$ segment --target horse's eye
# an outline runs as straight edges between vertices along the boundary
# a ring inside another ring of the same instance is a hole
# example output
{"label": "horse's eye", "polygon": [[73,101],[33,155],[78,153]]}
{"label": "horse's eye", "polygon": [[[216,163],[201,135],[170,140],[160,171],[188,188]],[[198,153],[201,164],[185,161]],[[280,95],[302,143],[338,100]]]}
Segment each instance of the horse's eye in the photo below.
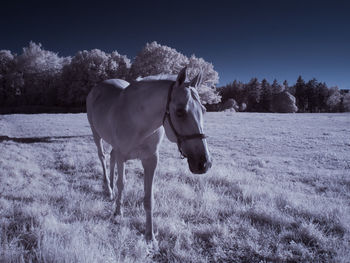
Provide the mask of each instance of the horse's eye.
{"label": "horse's eye", "polygon": [[186,112],[187,113],[185,109],[177,109],[176,111],[176,115],[178,118],[182,118],[186,116]]}

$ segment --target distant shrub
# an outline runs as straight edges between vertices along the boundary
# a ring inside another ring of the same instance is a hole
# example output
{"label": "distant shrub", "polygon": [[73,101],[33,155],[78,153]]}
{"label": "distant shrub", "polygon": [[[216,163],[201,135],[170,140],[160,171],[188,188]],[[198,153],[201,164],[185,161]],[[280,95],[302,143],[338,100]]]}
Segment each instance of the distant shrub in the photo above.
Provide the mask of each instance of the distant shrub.
{"label": "distant shrub", "polygon": [[273,97],[271,106],[271,110],[272,112],[283,113],[293,113],[297,112],[298,109],[296,105],[296,101],[295,97],[288,92],[286,91],[273,95]]}
{"label": "distant shrub", "polygon": [[246,111],[247,107],[246,103],[242,103],[239,107],[239,111],[243,112]]}
{"label": "distant shrub", "polygon": [[228,99],[227,101],[222,104],[221,110],[226,111],[234,111],[234,112],[238,111],[239,107],[239,106],[235,100],[233,99]]}

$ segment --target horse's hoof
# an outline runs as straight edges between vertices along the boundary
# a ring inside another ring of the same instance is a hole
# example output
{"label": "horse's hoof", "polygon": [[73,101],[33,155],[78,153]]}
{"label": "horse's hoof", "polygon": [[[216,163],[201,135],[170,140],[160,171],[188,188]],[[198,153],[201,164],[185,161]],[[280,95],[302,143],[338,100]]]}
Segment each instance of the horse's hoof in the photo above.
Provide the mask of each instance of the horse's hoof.
{"label": "horse's hoof", "polygon": [[148,232],[147,234],[146,232],[145,237],[147,244],[154,243],[158,244],[158,243],[156,239],[157,238],[155,238],[153,233],[149,234]]}
{"label": "horse's hoof", "polygon": [[114,213],[113,215],[113,219],[114,223],[120,224],[122,221],[123,217],[122,213],[118,214]]}
{"label": "horse's hoof", "polygon": [[109,196],[110,201],[113,201],[115,197],[114,193],[110,193]]}
{"label": "horse's hoof", "polygon": [[123,213],[122,209],[116,209],[113,215],[115,216],[113,217],[123,217]]}
{"label": "horse's hoof", "polygon": [[146,239],[147,245],[147,255],[149,256],[153,256],[151,255],[157,254],[158,250],[159,252],[159,248],[158,241],[154,238],[148,241]]}

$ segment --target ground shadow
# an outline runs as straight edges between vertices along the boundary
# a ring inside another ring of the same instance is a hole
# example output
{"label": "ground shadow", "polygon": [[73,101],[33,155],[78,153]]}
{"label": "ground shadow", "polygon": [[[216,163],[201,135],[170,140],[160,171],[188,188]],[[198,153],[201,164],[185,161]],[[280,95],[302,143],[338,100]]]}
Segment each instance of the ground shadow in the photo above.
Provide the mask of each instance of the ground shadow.
{"label": "ground shadow", "polygon": [[0,136],[0,143],[4,141],[11,141],[21,143],[29,143],[27,144],[36,143],[51,143],[56,140],[65,139],[78,138],[89,137],[92,135],[77,135],[75,136],[62,136],[42,137],[14,137],[4,136]]}

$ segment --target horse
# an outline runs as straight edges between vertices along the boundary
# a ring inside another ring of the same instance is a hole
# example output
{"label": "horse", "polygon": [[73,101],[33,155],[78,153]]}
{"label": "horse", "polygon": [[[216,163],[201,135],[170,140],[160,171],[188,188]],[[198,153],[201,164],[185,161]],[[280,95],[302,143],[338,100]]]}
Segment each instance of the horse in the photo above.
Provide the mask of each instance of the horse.
{"label": "horse", "polygon": [[[93,88],[89,93],[86,100],[88,120],[90,124],[94,141],[97,147],[99,158],[103,168],[103,172],[110,199],[114,199],[114,175],[115,163],[117,167],[117,195],[115,201],[115,209],[114,216],[122,216],[122,194],[124,186],[125,161],[132,159],[140,159],[144,170],[144,207],[146,214],[146,226],[145,237],[147,242],[154,240],[152,213],[153,213],[153,192],[152,188],[153,180],[159,158],[159,147],[165,134],[170,141],[177,144],[181,156],[187,159],[190,171],[195,174],[205,174],[212,165],[211,159],[207,144],[206,137],[203,132],[203,116],[205,109],[201,103],[196,89],[201,83],[201,72],[191,81],[186,83],[186,66],[178,74],[176,80],[163,80],[145,79],[129,83],[119,79],[112,79],[104,81]],[[113,147],[110,153],[110,176],[107,176],[105,155],[103,148],[102,139]]]}

